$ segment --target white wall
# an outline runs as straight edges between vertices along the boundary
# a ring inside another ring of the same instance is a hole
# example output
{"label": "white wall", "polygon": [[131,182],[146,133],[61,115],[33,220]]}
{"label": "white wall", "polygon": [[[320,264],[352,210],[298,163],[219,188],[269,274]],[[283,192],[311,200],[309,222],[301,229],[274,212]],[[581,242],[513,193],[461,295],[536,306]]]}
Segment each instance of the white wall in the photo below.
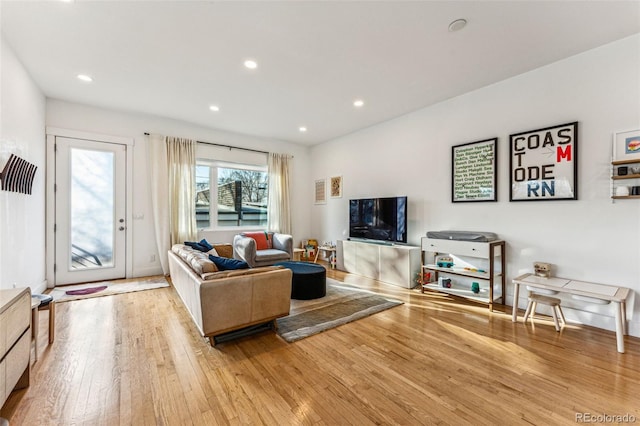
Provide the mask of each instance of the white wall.
{"label": "white wall", "polygon": [[[310,230],[311,185],[309,183],[309,148],[301,145],[214,130],[180,121],[149,115],[114,111],[56,100],[48,99],[46,105],[46,126],[116,136],[135,138],[133,173],[133,224],[127,228],[133,231],[133,276],[142,276],[162,273],[157,252],[154,234],[150,194],[148,183],[147,142],[144,132],[173,136],[182,137],[234,146],[293,155],[292,166],[292,202],[295,207],[292,220],[293,233],[296,240],[308,238]],[[231,242],[237,231],[201,231],[200,238],[206,238],[211,242]],[[155,256],[155,261],[150,261],[150,256]]]}
{"label": "white wall", "polygon": [[[640,292],[640,200],[622,200],[612,203],[610,196],[611,133],[640,128],[640,34],[630,37],[361,131],[312,148],[312,179],[343,175],[343,197],[312,208],[312,222],[320,226],[315,236],[322,240],[344,239],[348,230],[348,199],[369,196],[409,195],[409,243],[417,245],[428,230],[457,229],[497,232],[508,244],[507,282],[522,273],[532,272],[532,261],[546,261],[557,265],[556,275],[584,280],[623,285]],[[509,202],[509,134],[572,122],[579,121],[578,162],[579,200],[573,201]],[[498,136],[498,203],[451,203],[451,146]],[[576,305],[576,310],[566,309],[569,319],[610,329],[615,327],[611,307]],[[632,300],[628,311],[632,318],[631,333],[640,337],[640,306]],[[508,294],[512,295],[512,285],[508,284]],[[571,300],[562,305],[572,306]]]}
{"label": "white wall", "polygon": [[30,286],[33,292],[41,292],[46,288],[45,275],[45,198],[44,189],[45,167],[45,98],[2,37],[0,49],[0,72],[1,76],[0,97],[0,170],[4,167],[11,154],[15,154],[38,167],[34,180],[31,195],[5,191],[0,191],[0,289]]}

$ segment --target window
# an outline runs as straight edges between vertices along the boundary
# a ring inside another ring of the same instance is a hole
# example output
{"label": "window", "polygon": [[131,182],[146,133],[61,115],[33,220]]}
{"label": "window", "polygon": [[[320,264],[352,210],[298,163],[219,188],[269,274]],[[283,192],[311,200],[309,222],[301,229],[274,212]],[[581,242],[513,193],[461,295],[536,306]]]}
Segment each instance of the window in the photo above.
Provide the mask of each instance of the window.
{"label": "window", "polygon": [[236,164],[207,162],[198,162],[196,169],[196,216],[198,229],[226,227],[267,227],[267,205],[268,195],[267,184],[268,180],[266,166],[256,166]]}

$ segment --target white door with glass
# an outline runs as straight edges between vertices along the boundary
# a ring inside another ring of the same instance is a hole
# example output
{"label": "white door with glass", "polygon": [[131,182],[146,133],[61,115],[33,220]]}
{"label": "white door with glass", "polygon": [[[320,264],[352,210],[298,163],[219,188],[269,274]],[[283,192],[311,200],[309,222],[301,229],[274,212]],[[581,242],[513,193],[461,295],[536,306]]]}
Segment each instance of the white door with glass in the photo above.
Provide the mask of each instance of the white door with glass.
{"label": "white door with glass", "polygon": [[55,153],[55,285],[125,278],[126,217],[126,145],[69,138],[57,137]]}

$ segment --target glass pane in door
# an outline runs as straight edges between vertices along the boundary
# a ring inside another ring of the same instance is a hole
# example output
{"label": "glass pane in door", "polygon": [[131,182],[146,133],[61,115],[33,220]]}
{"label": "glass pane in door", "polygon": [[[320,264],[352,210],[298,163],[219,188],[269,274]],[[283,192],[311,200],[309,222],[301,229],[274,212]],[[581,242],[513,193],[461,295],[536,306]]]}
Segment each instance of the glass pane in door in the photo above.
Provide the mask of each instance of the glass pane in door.
{"label": "glass pane in door", "polygon": [[113,267],[114,262],[115,206],[114,208],[115,157],[113,152],[89,150],[75,148],[71,148],[70,218],[70,269],[76,270],[81,269]]}

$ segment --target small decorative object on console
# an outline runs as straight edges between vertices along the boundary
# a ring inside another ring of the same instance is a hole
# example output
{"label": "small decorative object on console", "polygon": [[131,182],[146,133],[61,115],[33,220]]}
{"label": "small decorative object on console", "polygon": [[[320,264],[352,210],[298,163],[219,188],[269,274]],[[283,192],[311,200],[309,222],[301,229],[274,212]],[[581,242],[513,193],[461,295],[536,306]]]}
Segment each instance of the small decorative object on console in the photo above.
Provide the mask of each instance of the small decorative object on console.
{"label": "small decorative object on console", "polygon": [[480,291],[480,287],[478,282],[472,282],[471,287],[471,291],[476,294],[478,294]]}
{"label": "small decorative object on console", "polygon": [[540,262],[534,262],[534,269],[535,275],[541,277],[545,278],[549,278],[551,275],[551,265],[550,263]]}
{"label": "small decorative object on console", "polygon": [[451,288],[452,284],[451,285],[451,280],[452,279],[448,278],[439,277],[438,279],[440,287],[445,288]]}
{"label": "small decorative object on console", "polygon": [[446,256],[442,255],[436,257],[436,264],[438,267],[451,268],[452,268],[454,264],[453,260],[450,256]]}

